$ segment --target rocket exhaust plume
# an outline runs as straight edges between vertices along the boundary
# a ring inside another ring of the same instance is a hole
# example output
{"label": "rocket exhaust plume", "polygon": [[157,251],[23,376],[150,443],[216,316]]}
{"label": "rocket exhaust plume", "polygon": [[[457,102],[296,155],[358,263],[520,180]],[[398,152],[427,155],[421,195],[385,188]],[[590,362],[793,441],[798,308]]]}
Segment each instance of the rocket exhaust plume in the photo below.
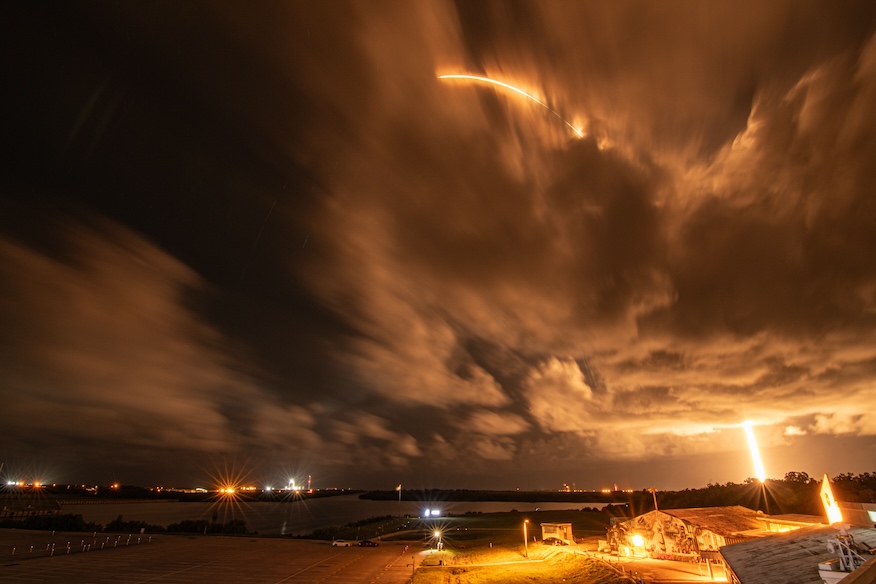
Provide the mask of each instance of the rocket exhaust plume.
{"label": "rocket exhaust plume", "polygon": [[447,75],[439,75],[437,79],[446,80],[460,80],[477,82],[490,84],[510,90],[523,96],[542,106],[558,118],[565,124],[579,137],[584,138],[583,132],[574,126],[544,102],[521,89],[501,81],[481,76],[465,74],[449,74]]}
{"label": "rocket exhaust plume", "polygon": [[751,454],[752,460],[754,467],[756,477],[763,483],[766,479],[766,475],[756,440],[752,429],[753,423],[750,421],[746,421],[741,424],[745,432]]}

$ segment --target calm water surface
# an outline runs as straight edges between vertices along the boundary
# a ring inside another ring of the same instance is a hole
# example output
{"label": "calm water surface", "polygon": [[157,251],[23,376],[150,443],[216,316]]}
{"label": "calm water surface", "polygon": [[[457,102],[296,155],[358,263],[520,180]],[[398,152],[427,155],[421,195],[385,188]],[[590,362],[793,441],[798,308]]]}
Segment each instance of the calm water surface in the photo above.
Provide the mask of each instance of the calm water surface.
{"label": "calm water surface", "polygon": [[[245,519],[250,530],[267,535],[306,535],[320,528],[342,525],[377,516],[422,516],[427,504],[410,501],[379,501],[359,499],[357,494],[289,502],[253,502],[234,505],[204,502],[138,502],[76,505],[63,505],[63,512],[82,515],[84,520],[105,525],[121,515],[124,519],[165,526],[185,520],[201,520],[227,522],[232,519]],[[602,508],[605,503],[503,502],[446,502],[430,505],[445,514],[459,515],[469,512],[490,512],[550,510],[580,509],[584,507]]]}

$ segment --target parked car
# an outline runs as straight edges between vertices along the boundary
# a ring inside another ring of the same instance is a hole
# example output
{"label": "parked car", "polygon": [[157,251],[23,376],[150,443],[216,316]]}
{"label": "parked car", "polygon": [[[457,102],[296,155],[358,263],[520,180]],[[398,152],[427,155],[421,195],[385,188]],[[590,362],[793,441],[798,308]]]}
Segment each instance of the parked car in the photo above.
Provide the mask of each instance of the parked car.
{"label": "parked car", "polygon": [[334,547],[351,547],[351,543],[343,539],[337,539],[332,541],[331,545]]}
{"label": "parked car", "polygon": [[553,537],[549,538],[545,538],[542,543],[545,545],[563,546],[568,545],[566,541],[556,538]]}
{"label": "parked car", "polygon": [[358,546],[363,547],[377,547],[379,544],[370,540],[363,540],[358,542]]}

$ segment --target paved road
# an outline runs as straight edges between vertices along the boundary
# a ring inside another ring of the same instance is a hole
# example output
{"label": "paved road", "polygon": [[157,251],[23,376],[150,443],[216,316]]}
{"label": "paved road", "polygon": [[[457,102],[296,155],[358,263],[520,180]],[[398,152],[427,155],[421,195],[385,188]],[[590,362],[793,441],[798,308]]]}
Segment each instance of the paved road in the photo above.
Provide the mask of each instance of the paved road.
{"label": "paved road", "polygon": [[591,557],[602,560],[626,574],[635,575],[642,578],[645,582],[657,583],[662,582],[700,582],[727,581],[723,566],[713,564],[711,576],[707,566],[702,563],[697,564],[693,563],[645,558],[632,558],[626,557],[618,558],[618,556],[590,551],[585,553]]}
{"label": "paved road", "polygon": [[636,557],[619,557],[615,555],[593,551],[598,547],[599,537],[587,537],[581,544],[557,548],[572,553],[582,553],[601,560],[622,571],[626,574],[635,574],[649,583],[703,582],[728,581],[723,566],[712,564],[712,571],[710,575],[708,566],[703,563],[694,563]]}
{"label": "paved road", "polygon": [[[268,538],[224,537],[146,536],[134,535],[129,542],[126,536],[106,540],[106,535],[60,534],[0,530],[0,582],[12,584],[63,583],[73,584],[146,583],[193,584],[207,582],[218,584],[408,584],[412,573],[412,552],[404,552],[405,544],[385,543],[376,548],[335,548],[324,542]],[[50,555],[54,543],[54,555]]]}

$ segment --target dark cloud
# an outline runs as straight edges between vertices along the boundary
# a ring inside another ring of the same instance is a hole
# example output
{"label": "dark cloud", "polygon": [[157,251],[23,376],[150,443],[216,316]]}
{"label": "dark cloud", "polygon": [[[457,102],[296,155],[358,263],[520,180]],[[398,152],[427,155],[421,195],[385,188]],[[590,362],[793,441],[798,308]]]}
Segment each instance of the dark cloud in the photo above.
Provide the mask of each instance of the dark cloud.
{"label": "dark cloud", "polygon": [[[192,481],[206,461],[237,458],[262,477],[291,467],[339,484],[384,487],[424,480],[427,486],[556,487],[561,484],[683,487],[742,479],[750,473],[737,424],[748,417],[756,423],[770,473],[863,471],[860,460],[823,457],[829,443],[874,445],[873,402],[876,206],[872,199],[876,78],[876,14],[869,3],[642,2],[435,2],[421,3],[262,4],[245,10],[232,5],[81,5],[17,7],[6,20],[9,74],[6,134],[15,151],[4,161],[0,222],[0,380],[5,458],[49,460],[70,475],[73,461],[91,461],[80,472],[122,474],[143,481]],[[435,79],[446,73],[475,73],[512,83],[544,104],[489,84]]]}

